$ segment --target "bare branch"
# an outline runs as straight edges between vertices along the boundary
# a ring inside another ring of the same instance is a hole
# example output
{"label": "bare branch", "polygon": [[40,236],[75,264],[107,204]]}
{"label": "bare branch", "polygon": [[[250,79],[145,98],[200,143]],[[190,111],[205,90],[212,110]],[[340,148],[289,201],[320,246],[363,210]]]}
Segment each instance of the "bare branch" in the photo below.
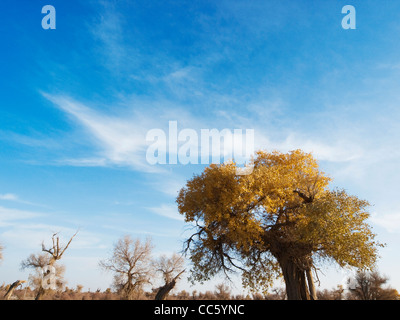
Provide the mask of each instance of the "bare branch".
{"label": "bare branch", "polygon": [[[61,259],[62,256],[66,250],[69,246],[73,239],[77,234],[79,232],[79,228],[75,233],[70,239],[66,246],[59,255],[59,258],[57,259]],[[59,239],[57,236],[57,243],[58,253],[60,249],[59,248]]]}
{"label": "bare branch", "polygon": [[61,259],[66,250],[69,246],[73,239],[77,234],[79,232],[79,228],[75,233],[70,239],[67,244],[63,249],[61,249],[59,239],[58,232],[53,234],[52,237],[52,248],[47,249],[44,244],[44,242],[42,242],[42,251],[49,253],[52,257],[52,261],[51,259],[50,264],[54,263],[56,261]]}

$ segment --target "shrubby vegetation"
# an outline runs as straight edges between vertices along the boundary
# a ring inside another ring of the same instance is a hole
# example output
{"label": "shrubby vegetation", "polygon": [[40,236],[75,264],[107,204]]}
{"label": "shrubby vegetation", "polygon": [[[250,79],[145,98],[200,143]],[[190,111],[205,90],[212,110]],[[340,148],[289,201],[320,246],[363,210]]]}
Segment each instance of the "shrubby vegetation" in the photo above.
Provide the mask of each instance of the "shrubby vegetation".
{"label": "shrubby vegetation", "polygon": [[[348,282],[354,283],[352,289],[339,285],[335,288],[321,290],[317,290],[317,296],[319,300],[400,300],[400,295],[395,289],[385,286],[387,282],[388,278],[382,276],[377,272],[368,273],[362,272]],[[276,288],[267,294],[256,293],[245,295],[234,295],[226,284],[222,283],[217,285],[213,291],[198,292],[194,291],[190,292],[183,290],[170,293],[166,299],[169,300],[284,300],[287,298],[284,288]],[[89,291],[82,291],[83,287],[79,285],[75,288],[70,288],[66,287],[62,290],[56,291],[48,290],[42,299],[49,300],[122,300],[126,299],[123,293],[117,291],[110,288],[103,291],[99,289],[93,292]],[[15,289],[12,299],[17,300],[34,300],[37,292],[29,286],[23,289]],[[154,300],[159,289],[154,289],[150,291],[137,291],[136,299],[145,300]],[[0,288],[0,299],[3,299],[10,286],[3,284]]]}

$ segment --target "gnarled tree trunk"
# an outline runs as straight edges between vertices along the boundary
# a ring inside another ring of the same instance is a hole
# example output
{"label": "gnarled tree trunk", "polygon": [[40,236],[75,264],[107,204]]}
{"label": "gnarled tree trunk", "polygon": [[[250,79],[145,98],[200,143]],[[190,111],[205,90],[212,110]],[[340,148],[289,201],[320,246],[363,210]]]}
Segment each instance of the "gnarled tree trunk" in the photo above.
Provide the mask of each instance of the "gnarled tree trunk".
{"label": "gnarled tree trunk", "polygon": [[165,300],[170,291],[174,288],[176,283],[175,278],[174,280],[168,283],[167,283],[163,286],[159,288],[157,293],[155,297],[155,300]]}
{"label": "gnarled tree trunk", "polygon": [[155,300],[165,300],[171,290],[175,287],[177,279],[186,271],[184,270],[182,270],[174,279],[169,282],[167,282],[164,286],[160,287],[155,297]]}
{"label": "gnarled tree trunk", "polygon": [[[295,262],[290,259],[286,258],[282,258],[278,260],[281,267],[286,287],[287,300],[309,300],[314,298],[315,294],[310,294],[309,287],[307,286],[308,276],[305,271],[297,266]],[[316,289],[312,285],[312,288]]]}

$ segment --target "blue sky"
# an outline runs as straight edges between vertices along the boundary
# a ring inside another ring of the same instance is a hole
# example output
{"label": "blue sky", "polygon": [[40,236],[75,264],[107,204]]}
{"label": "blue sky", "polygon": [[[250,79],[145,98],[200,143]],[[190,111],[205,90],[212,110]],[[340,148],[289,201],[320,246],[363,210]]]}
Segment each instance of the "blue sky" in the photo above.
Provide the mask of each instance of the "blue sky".
{"label": "blue sky", "polygon": [[[185,233],[185,225],[176,210],[175,199],[177,192],[192,175],[202,171],[203,165],[166,165],[150,166],[146,161],[146,133],[153,128],[167,130],[169,121],[177,121],[179,129],[254,129],[256,148],[285,151],[299,148],[313,153],[323,169],[334,178],[333,184],[371,202],[371,223],[380,241],[388,244],[380,253],[379,270],[390,278],[390,284],[399,290],[400,202],[397,187],[399,179],[400,101],[398,86],[400,78],[399,4],[395,1],[272,1],[76,1],[2,0],[0,6],[1,58],[0,71],[0,242],[5,246],[4,261],[0,266],[1,282],[9,283],[28,276],[18,266],[30,253],[39,252],[42,240],[49,241],[53,232],[58,230],[65,240],[80,227],[80,232],[65,255],[66,277],[70,286],[81,284],[88,288],[108,288],[112,276],[99,272],[98,261],[107,257],[118,238],[128,233],[135,237],[152,236],[156,254],[180,251]],[[357,10],[357,30],[345,30],[341,28],[342,6],[352,4]],[[43,30],[41,8],[49,3],[56,8],[56,30]],[[320,277],[322,287],[331,288],[342,281],[343,273],[331,266]]]}

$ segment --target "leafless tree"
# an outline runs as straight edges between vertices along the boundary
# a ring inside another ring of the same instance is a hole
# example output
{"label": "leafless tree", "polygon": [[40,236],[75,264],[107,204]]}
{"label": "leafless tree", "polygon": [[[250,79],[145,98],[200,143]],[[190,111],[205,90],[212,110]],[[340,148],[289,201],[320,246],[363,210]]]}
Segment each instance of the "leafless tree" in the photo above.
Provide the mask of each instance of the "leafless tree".
{"label": "leafless tree", "polygon": [[350,292],[347,297],[348,299],[365,300],[398,300],[400,297],[398,293],[395,289],[382,287],[388,282],[388,278],[379,274],[377,271],[368,272],[364,271],[360,271],[355,275],[354,279],[349,279],[349,284],[351,284],[349,287]]}
{"label": "leafless tree", "polygon": [[139,296],[145,285],[151,283],[150,281],[153,275],[152,260],[151,256],[153,247],[149,238],[142,244],[139,238],[134,240],[128,235],[127,235],[117,241],[114,247],[113,252],[110,258],[100,261],[99,266],[106,271],[110,271],[114,273],[114,286],[122,296],[125,299],[131,300]]}
{"label": "leafless tree", "polygon": [[154,262],[155,268],[157,272],[161,273],[164,283],[158,290],[154,300],[165,300],[170,291],[174,288],[180,276],[185,272],[184,265],[184,261],[183,257],[173,252],[173,255],[169,258],[165,255],[162,256]]}
{"label": "leafless tree", "polygon": [[[34,268],[37,273],[41,273],[45,269],[45,276],[51,272],[49,268],[54,267],[55,273],[56,287],[62,283],[62,275],[64,272],[64,267],[55,263],[60,260],[74,238],[78,232],[78,230],[68,241],[67,245],[63,246],[60,245],[60,240],[57,232],[52,235],[52,246],[47,248],[43,241],[42,246],[42,251],[45,254],[33,254],[29,256],[26,260],[22,261],[21,266],[22,269],[30,268]],[[43,279],[43,274],[36,274],[35,276],[31,277],[31,283],[38,285],[38,291],[35,300],[41,300],[46,292],[46,290],[43,286],[41,279]]]}
{"label": "leafless tree", "polygon": [[216,289],[214,293],[217,299],[220,300],[227,300],[231,299],[231,291],[229,287],[226,284],[222,283],[221,283],[216,285]]}

